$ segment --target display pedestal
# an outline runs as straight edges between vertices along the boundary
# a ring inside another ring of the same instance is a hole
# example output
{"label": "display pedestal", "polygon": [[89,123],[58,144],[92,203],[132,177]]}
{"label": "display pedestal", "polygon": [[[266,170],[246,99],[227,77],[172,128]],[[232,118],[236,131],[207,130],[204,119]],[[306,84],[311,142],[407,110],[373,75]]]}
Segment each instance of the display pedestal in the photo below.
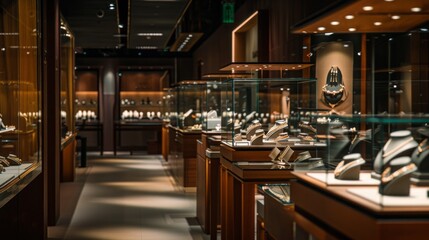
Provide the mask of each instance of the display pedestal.
{"label": "display pedestal", "polygon": [[[294,178],[290,169],[282,169],[271,163],[267,153],[263,155],[264,149],[262,152],[252,151],[248,149],[246,151],[234,149],[221,144],[221,213],[222,239],[232,239],[236,240],[241,239],[245,240],[250,239],[254,239],[255,235],[255,196],[257,184],[274,183],[279,183],[286,182]],[[248,162],[249,158],[245,156],[253,156],[251,159],[258,162]],[[292,231],[292,225],[283,227]],[[233,162],[229,157],[233,156]],[[243,155],[243,159],[238,157]],[[264,160],[262,156],[265,156],[265,162]],[[255,156],[260,156],[259,159]]]}
{"label": "display pedestal", "polygon": [[220,143],[220,139],[217,141],[209,140],[207,139],[214,135],[203,131],[201,140],[197,140],[197,180],[196,184],[197,188],[197,218],[204,232],[210,235],[213,240],[217,239],[217,230],[220,225],[219,209],[220,193],[219,187],[220,181],[219,177],[220,167],[220,151],[211,150],[218,148]]}
{"label": "display pedestal", "polygon": [[197,151],[197,139],[201,139],[201,131],[185,131],[175,127],[169,126],[169,153],[168,160],[169,166],[171,173],[175,180],[177,185],[184,188],[196,188],[196,173]]}

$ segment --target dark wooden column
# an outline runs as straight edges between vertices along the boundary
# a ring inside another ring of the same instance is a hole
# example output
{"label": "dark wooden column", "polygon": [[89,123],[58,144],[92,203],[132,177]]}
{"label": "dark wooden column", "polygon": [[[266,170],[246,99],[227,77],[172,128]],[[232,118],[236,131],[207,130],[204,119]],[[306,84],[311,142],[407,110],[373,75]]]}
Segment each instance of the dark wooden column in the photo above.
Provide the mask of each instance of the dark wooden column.
{"label": "dark wooden column", "polygon": [[46,204],[48,220],[48,225],[55,225],[59,217],[60,211],[60,194],[59,190],[60,180],[60,170],[59,166],[60,162],[60,100],[60,78],[59,45],[60,41],[59,34],[60,25],[59,18],[59,0],[44,0],[43,4],[43,79],[42,99],[43,105],[43,155],[44,159],[43,166],[44,170],[47,174],[45,181],[47,192],[47,200]]}

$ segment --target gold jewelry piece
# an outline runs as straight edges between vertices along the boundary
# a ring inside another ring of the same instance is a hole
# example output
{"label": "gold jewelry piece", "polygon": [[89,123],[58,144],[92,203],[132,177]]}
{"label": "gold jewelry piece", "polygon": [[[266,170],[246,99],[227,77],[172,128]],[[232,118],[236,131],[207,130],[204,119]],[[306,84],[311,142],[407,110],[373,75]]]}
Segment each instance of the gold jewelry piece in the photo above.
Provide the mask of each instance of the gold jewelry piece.
{"label": "gold jewelry piece", "polygon": [[337,177],[346,170],[362,164],[366,161],[365,160],[361,158],[359,158],[357,159],[352,161],[346,164],[345,165],[345,161],[343,160],[337,165],[334,171],[335,178],[336,177]]}
{"label": "gold jewelry piece", "polygon": [[22,160],[15,155],[13,154],[9,154],[7,157],[7,159],[11,165],[20,165],[22,164]]}
{"label": "gold jewelry piece", "polygon": [[286,132],[281,134],[274,140],[275,142],[280,141],[284,139],[288,139],[289,137],[288,132],[287,134]]}
{"label": "gold jewelry piece", "polygon": [[413,172],[413,171],[417,170],[417,166],[413,163],[407,164],[409,165],[404,166],[392,173],[391,172],[391,167],[387,167],[383,172],[381,176],[381,181],[382,183],[386,183],[391,181],[396,178],[407,173]]}
{"label": "gold jewelry piece", "polygon": [[[421,142],[418,146],[417,148],[418,150],[418,155],[419,155],[423,152],[427,150],[429,150],[429,143],[427,146],[426,144],[428,140],[427,138]],[[425,144],[426,146],[423,148],[422,148]]]}
{"label": "gold jewelry piece", "polygon": [[11,166],[10,165],[10,163],[2,156],[0,156],[0,164],[4,166],[5,167]]}
{"label": "gold jewelry piece", "polygon": [[383,158],[384,158],[399,150],[407,144],[413,141],[414,140],[413,137],[409,137],[409,138],[405,140],[397,146],[390,150],[391,151],[386,152],[387,147],[389,146],[392,140],[391,137],[385,145],[382,150],[383,152]]}
{"label": "gold jewelry piece", "polygon": [[299,127],[307,129],[314,133],[317,133],[317,131],[314,127],[309,124],[299,123]]}
{"label": "gold jewelry piece", "polygon": [[288,125],[287,121],[283,121],[282,123],[275,125],[269,129],[269,130],[266,135],[266,137],[268,140],[271,136],[273,134],[280,130],[282,130],[282,129],[287,127]]}

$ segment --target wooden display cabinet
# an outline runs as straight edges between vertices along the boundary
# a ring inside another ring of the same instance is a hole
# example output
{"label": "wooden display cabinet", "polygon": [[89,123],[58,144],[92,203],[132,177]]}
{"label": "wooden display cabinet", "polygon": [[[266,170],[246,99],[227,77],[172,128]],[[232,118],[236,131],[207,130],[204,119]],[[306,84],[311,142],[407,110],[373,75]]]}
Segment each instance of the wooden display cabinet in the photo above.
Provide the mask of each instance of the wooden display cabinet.
{"label": "wooden display cabinet", "polygon": [[139,151],[147,151],[148,154],[162,154],[162,132],[163,120],[165,116],[163,98],[165,94],[163,90],[169,83],[169,70],[153,70],[131,69],[119,69],[119,77],[117,83],[117,89],[119,89],[116,95],[115,106],[115,110],[116,120],[114,124],[114,151],[115,155],[118,150],[125,150],[131,153]]}
{"label": "wooden display cabinet", "polygon": [[75,90],[76,97],[75,102],[75,111],[74,116],[76,120],[76,127],[79,136],[87,138],[87,149],[91,151],[100,151],[100,155],[103,155],[103,122],[101,116],[100,106],[102,105],[102,90],[101,82],[99,79],[99,69],[90,67],[78,67],[76,71]]}

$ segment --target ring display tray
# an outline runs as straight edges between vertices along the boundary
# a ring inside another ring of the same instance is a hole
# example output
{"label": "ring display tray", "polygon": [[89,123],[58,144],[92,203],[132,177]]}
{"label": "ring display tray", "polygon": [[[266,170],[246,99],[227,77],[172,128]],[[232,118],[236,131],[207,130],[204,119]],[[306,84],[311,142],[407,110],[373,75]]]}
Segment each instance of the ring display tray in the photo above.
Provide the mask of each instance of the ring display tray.
{"label": "ring display tray", "polygon": [[390,207],[395,206],[402,207],[402,206],[406,207],[429,206],[429,200],[427,196],[428,188],[410,188],[410,196],[387,196],[379,194],[378,187],[366,187],[362,188],[351,188],[346,191],[377,204],[384,206],[388,206]]}
{"label": "ring display tray", "polygon": [[364,185],[371,186],[378,186],[380,182],[378,181],[380,180],[373,179],[371,178],[371,174],[369,173],[360,173],[360,179],[358,180],[343,180],[335,179],[334,173],[316,172],[310,172],[305,174],[328,185],[333,185],[342,186],[353,185],[366,186]]}

